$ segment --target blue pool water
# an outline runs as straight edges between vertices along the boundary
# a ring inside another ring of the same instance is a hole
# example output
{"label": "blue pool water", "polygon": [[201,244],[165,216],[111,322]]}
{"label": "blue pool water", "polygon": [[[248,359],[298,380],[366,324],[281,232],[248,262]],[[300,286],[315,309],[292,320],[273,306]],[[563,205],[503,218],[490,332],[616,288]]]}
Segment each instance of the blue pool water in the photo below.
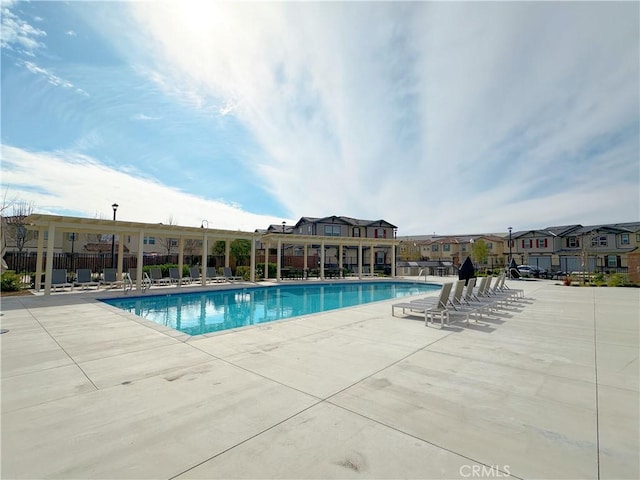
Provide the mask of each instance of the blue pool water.
{"label": "blue pool water", "polygon": [[439,290],[440,285],[422,283],[394,282],[385,282],[341,283],[327,284],[262,287],[137,297],[101,300],[106,303],[160,324],[170,327],[190,335],[197,335],[257,324],[309,314]]}

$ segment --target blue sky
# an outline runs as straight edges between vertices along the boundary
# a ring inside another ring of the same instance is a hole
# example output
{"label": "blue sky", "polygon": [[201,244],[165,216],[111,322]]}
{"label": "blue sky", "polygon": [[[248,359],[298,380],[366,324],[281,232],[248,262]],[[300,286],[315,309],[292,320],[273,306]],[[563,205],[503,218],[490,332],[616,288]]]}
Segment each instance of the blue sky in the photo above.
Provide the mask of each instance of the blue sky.
{"label": "blue sky", "polygon": [[576,223],[597,224],[640,220],[640,49],[639,4],[635,2],[424,2],[236,3],[200,1],[146,2],[2,2],[2,192],[33,203],[36,212],[111,218],[111,203],[119,203],[118,219],[198,226],[204,218],[212,228],[251,230],[305,216],[343,215],[372,220],[384,218],[399,227],[399,235],[498,232]]}

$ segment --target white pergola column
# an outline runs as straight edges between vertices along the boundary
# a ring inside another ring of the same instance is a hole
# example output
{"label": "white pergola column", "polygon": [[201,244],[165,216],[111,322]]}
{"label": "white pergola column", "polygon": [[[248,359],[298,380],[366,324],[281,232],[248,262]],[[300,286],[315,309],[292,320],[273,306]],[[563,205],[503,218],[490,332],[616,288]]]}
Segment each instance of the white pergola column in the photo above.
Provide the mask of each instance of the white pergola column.
{"label": "white pergola column", "polygon": [[391,275],[392,277],[396,277],[396,246],[397,245],[393,244],[391,250]]}
{"label": "white pergola column", "polygon": [[250,268],[250,280],[251,282],[255,282],[255,278],[256,258],[256,240],[255,238],[251,238],[251,247]]}
{"label": "white pergola column", "polygon": [[229,239],[225,239],[225,257],[224,266],[226,267],[230,267],[230,241]]}
{"label": "white pergola column", "polygon": [[371,245],[370,248],[370,270],[369,274],[373,276],[374,272],[375,252],[374,245]]}
{"label": "white pergola column", "polygon": [[276,278],[279,282],[280,281],[282,280],[281,271],[281,266],[282,268],[281,262],[282,240],[278,238],[277,247],[277,259],[276,263],[277,265]]}
{"label": "white pergola column", "polygon": [[321,242],[320,268],[320,279],[323,280],[325,279],[324,269],[325,263],[325,243],[323,239]]}
{"label": "white pergola column", "polygon": [[118,245],[118,249],[117,272],[117,278],[121,280],[122,280],[123,276],[122,274],[123,272],[123,263],[124,249],[124,245],[123,234],[121,233],[117,235],[119,239]]}
{"label": "white pergola column", "polygon": [[343,245],[341,244],[339,245],[338,260],[338,264],[339,272],[342,272],[343,266]]}
{"label": "white pergola column", "polygon": [[177,287],[180,287],[182,283],[182,276],[184,261],[184,240],[182,236],[180,236],[178,240],[178,273],[179,279],[177,283]]}
{"label": "white pergola column", "polygon": [[55,224],[50,222],[48,225],[48,231],[47,252],[45,272],[45,288],[44,295],[51,295],[52,274],[53,266],[53,261],[55,234]]}
{"label": "white pergola column", "polygon": [[269,252],[270,244],[268,243],[264,243],[265,256],[264,271],[264,279],[266,280],[269,278],[268,275]]}
{"label": "white pergola column", "polygon": [[308,244],[305,243],[303,249],[303,253],[304,257],[303,262],[303,267],[305,273],[308,269]]}
{"label": "white pergola column", "polygon": [[44,235],[45,231],[44,227],[38,227],[38,232],[37,253],[36,262],[35,286],[36,292],[39,292],[41,287],[42,269],[43,256],[44,246]]}
{"label": "white pergola column", "polygon": [[136,277],[135,281],[136,285],[136,290],[141,291],[143,274],[144,258],[144,230],[140,229],[138,233],[138,246],[136,268]]}
{"label": "white pergola column", "polygon": [[208,246],[208,240],[206,232],[203,237],[202,244],[202,249],[201,272],[201,285],[204,286],[206,285],[207,271]]}

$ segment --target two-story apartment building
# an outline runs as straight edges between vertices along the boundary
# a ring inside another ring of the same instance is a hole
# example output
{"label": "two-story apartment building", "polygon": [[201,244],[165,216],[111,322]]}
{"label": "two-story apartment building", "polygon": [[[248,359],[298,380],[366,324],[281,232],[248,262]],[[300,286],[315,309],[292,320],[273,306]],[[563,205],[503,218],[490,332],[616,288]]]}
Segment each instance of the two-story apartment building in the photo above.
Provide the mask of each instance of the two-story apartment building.
{"label": "two-story apartment building", "polygon": [[628,265],[627,254],[637,249],[640,244],[640,222],[634,223],[608,224],[591,226],[573,225],[550,227],[544,229],[516,232],[512,233],[512,253],[518,263],[533,265],[552,271],[575,272],[614,271],[625,271]]}
{"label": "two-story apartment building", "polygon": [[533,265],[551,272],[560,271],[568,272],[583,271],[611,271],[626,272],[628,265],[628,254],[637,250],[640,245],[640,222],[588,226],[583,226],[578,224],[548,227],[541,229],[517,231],[500,235],[487,234],[483,235],[426,236],[402,238],[399,247],[399,259],[403,261],[449,261],[454,265],[460,264],[467,256],[471,256],[474,242],[482,240],[488,246],[488,257],[484,267],[495,268],[508,264],[512,257],[517,264]]}
{"label": "two-story apartment building", "polygon": [[[366,220],[336,215],[325,217],[301,217],[295,225],[271,225],[267,228],[266,233],[287,235],[293,237],[325,237],[324,258],[324,265],[331,267],[339,267],[354,268],[359,264],[358,257],[359,251],[362,256],[359,262],[371,268],[383,268],[390,265],[392,261],[392,252],[390,246],[380,244],[376,246],[372,245],[371,239],[394,240],[398,227],[385,220]],[[296,258],[304,256],[305,250],[301,244],[293,241],[283,243],[283,254],[290,262]],[[318,263],[322,255],[320,241],[316,244],[305,242],[307,255],[314,257],[313,262]],[[367,245],[359,249],[358,244],[358,239],[367,239]],[[336,237],[336,242],[332,243],[328,238]],[[342,242],[346,239],[350,239],[349,243]],[[370,264],[373,257],[373,265]]]}

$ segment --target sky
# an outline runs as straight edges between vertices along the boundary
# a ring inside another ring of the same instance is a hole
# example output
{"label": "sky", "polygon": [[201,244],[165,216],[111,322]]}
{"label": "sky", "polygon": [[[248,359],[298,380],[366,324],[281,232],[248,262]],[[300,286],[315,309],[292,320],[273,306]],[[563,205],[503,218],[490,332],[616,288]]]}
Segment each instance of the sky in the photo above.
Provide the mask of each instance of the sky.
{"label": "sky", "polygon": [[112,203],[118,203],[118,220],[200,226],[205,219],[210,228],[253,231],[286,221],[291,226],[302,216],[321,217],[334,215],[373,220],[384,219],[398,227],[398,236],[503,232],[572,224],[588,225],[640,221],[640,4],[636,2],[339,2],[68,1],[22,2],[2,0],[1,61],[1,182],[4,196],[31,203],[35,212],[112,219]]}

